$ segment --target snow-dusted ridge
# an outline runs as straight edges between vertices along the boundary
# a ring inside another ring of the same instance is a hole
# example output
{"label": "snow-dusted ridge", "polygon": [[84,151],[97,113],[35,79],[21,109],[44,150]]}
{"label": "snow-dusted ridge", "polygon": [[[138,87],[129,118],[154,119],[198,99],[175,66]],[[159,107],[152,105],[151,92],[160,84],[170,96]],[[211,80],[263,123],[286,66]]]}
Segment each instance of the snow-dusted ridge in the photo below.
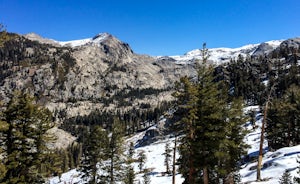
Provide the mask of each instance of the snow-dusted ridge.
{"label": "snow-dusted ridge", "polygon": [[105,40],[109,37],[112,36],[108,33],[100,33],[95,36],[96,37],[90,38],[76,40],[66,41],[57,41],[57,43],[58,43],[62,46],[66,46],[75,47],[82,46],[88,44],[93,44],[97,45],[104,41]]}
{"label": "snow-dusted ridge", "polygon": [[[218,48],[214,48],[208,49],[210,57],[209,56],[209,61],[215,64],[221,64],[225,62],[229,62],[231,59],[235,59],[240,55],[244,57],[251,56],[257,52],[262,44],[268,45],[269,49],[264,51],[262,51],[266,54],[267,54],[278,47],[283,41],[284,40],[273,40],[260,44],[251,44],[236,48],[228,48],[224,47]],[[200,59],[201,59],[201,49],[196,49],[191,51],[190,51],[183,55],[179,55],[171,56],[170,57],[174,59],[179,63],[181,64],[186,62],[190,62],[191,60]]]}

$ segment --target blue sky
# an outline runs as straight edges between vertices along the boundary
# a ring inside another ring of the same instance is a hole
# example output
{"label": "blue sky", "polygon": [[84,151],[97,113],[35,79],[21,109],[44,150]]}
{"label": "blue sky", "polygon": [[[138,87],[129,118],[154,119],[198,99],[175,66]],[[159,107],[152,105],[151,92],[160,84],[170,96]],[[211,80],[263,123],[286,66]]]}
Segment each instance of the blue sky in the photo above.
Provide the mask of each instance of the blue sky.
{"label": "blue sky", "polygon": [[202,43],[206,42],[209,48],[222,47],[237,47],[252,43],[257,43],[277,39],[284,39],[300,36],[300,0],[0,0],[0,22],[6,26],[7,31],[23,34],[31,32],[34,32],[44,37],[64,41],[87,38],[92,37],[98,33],[107,32],[112,34],[121,40],[128,43],[136,53],[154,55],[174,55],[183,54],[190,50],[202,47]]}

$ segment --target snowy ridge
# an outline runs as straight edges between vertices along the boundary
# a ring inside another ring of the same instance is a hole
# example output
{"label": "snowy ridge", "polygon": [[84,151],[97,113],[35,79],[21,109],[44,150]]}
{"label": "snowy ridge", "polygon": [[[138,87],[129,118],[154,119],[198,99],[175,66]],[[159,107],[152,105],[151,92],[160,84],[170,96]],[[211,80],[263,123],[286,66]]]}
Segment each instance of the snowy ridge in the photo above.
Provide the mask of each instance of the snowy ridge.
{"label": "snowy ridge", "polygon": [[[214,48],[208,49],[209,54],[209,58],[208,60],[213,63],[218,65],[223,63],[228,62],[232,59],[237,59],[239,55],[245,57],[253,55],[261,44],[250,44],[237,48],[227,48],[223,47],[219,48]],[[190,62],[192,60],[199,59],[199,61],[202,57],[201,54],[201,49],[197,49],[190,51],[185,54],[180,56],[181,55],[169,56],[174,59],[175,59],[178,64],[182,64],[186,62]],[[270,50],[265,52],[268,53],[276,48],[281,44],[283,40],[272,40],[274,41],[269,41],[262,44],[267,44],[272,49]]]}
{"label": "snowy ridge", "polygon": [[82,46],[87,44],[91,44],[98,45],[105,40],[110,36],[111,36],[110,34],[106,33],[99,33],[99,34],[92,38],[81,39],[77,40],[67,41],[56,41],[62,46],[66,46],[75,47]]}

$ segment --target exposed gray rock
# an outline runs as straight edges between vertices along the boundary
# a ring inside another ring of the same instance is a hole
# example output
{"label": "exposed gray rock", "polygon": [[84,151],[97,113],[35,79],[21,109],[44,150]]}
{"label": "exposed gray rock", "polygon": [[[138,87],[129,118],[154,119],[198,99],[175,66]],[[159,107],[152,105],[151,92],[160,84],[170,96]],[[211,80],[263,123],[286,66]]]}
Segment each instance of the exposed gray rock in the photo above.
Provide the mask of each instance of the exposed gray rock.
{"label": "exposed gray rock", "polygon": [[285,47],[299,49],[300,43],[300,38],[294,38],[292,39],[288,39],[284,41],[280,44],[280,47]]}
{"label": "exposed gray rock", "polygon": [[[128,44],[122,42],[109,34],[105,33],[97,35],[92,39],[74,47],[61,46],[57,46],[56,42],[42,38],[35,34],[29,34],[24,37],[43,43],[52,43],[47,47],[37,45],[33,43],[28,47],[24,47],[24,61],[32,64],[24,64],[19,66],[15,69],[11,68],[12,73],[3,79],[1,83],[0,94],[3,95],[4,101],[8,102],[8,96],[15,90],[24,90],[29,92],[37,97],[40,103],[47,107],[56,114],[58,120],[79,115],[86,115],[95,110],[116,110],[120,108],[124,110],[129,109],[142,103],[149,103],[154,107],[162,101],[169,101],[173,99],[171,95],[170,87],[183,75],[194,75],[195,71],[193,67],[188,67],[176,64],[173,59],[158,60],[151,56],[135,54]],[[119,93],[128,93],[132,90],[138,89],[157,89],[161,91],[158,94],[148,95],[142,98],[136,97],[131,97],[125,100],[130,101],[131,106],[126,106],[120,107],[119,101],[113,100],[114,96]],[[40,54],[44,61],[39,61],[36,65],[34,62],[33,54]],[[63,117],[58,117],[59,112],[65,112]],[[104,100],[112,100],[109,104],[104,104]],[[21,38],[19,42],[26,42]]]}
{"label": "exposed gray rock", "polygon": [[270,53],[272,51],[273,51],[274,48],[269,44],[267,43],[263,43],[259,45],[254,52],[253,51],[252,57],[256,57],[263,56]]}

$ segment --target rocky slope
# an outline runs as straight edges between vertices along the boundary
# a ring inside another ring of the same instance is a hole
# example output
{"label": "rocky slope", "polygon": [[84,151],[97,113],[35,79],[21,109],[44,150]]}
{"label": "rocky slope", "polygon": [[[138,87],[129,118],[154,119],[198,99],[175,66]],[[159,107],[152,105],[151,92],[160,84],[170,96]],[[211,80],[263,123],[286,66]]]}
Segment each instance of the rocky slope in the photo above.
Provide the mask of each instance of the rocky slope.
{"label": "rocky slope", "polygon": [[[36,96],[40,103],[43,104],[53,111],[57,117],[66,118],[81,115],[86,115],[95,110],[101,110],[99,111],[121,109],[125,110],[133,107],[137,107],[142,103],[150,104],[151,107],[156,107],[161,101],[169,101],[172,99],[170,89],[179,78],[184,75],[195,75],[195,70],[191,67],[179,66],[173,62],[166,60],[161,60],[148,56],[135,54],[131,49],[128,44],[122,42],[108,33],[99,34],[92,38],[75,42],[59,42],[52,40],[45,39],[35,34],[30,34],[23,36],[12,34],[10,40],[0,49],[1,57],[1,66],[2,70],[0,84],[0,93],[3,101],[7,102],[14,90],[25,90]],[[118,96],[125,96],[131,92],[136,91],[143,91],[151,90],[156,92],[153,94],[148,94],[142,98],[133,96],[128,96],[122,101],[128,101],[127,105],[122,105],[121,102],[116,100]]]}

